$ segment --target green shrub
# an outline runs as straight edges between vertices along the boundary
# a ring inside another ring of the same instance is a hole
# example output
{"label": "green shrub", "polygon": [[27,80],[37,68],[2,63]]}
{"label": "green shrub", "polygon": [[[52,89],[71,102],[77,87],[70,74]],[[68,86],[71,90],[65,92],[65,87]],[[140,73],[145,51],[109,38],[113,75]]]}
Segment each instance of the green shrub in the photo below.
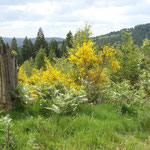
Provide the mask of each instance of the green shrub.
{"label": "green shrub", "polygon": [[139,80],[137,84],[135,85],[139,88],[143,88],[146,94],[146,97],[149,97],[150,95],[150,71],[148,70],[144,70],[143,68],[141,75],[139,76]]}
{"label": "green shrub", "polygon": [[7,149],[11,150],[15,149],[15,140],[14,135],[12,131],[12,129],[13,125],[12,120],[8,114],[7,116],[3,117],[0,118],[0,136],[1,134],[0,138],[1,136],[0,143],[0,149],[9,150]]}
{"label": "green shrub", "polygon": [[146,101],[143,105],[143,107],[139,110],[138,117],[138,121],[140,124],[142,129],[149,131],[150,131],[150,102],[148,101]]}
{"label": "green shrub", "polygon": [[40,104],[41,108],[45,108],[46,109],[51,110],[57,113],[68,113],[72,112],[76,109],[78,105],[87,101],[87,99],[85,91],[81,89],[79,90],[78,91],[72,88],[73,89],[67,89],[64,84],[60,83],[62,82],[58,82],[54,85],[49,86],[45,84],[41,84],[41,86],[36,87],[36,91],[37,90],[39,94],[39,98],[38,101]]}
{"label": "green shrub", "polygon": [[132,113],[134,113],[134,109],[135,109],[134,105],[140,104],[142,103],[145,96],[145,93],[143,89],[142,88],[136,89],[135,88],[135,87],[131,85],[129,81],[125,80],[123,82],[117,83],[113,82],[108,84],[104,89],[104,90],[100,92],[100,100],[101,102],[114,103],[118,105],[122,114],[127,113],[127,112],[131,114]]}
{"label": "green shrub", "polygon": [[30,58],[30,59],[25,61],[23,64],[23,70],[25,74],[29,77],[32,76],[33,72],[34,64],[34,62],[32,58]]}

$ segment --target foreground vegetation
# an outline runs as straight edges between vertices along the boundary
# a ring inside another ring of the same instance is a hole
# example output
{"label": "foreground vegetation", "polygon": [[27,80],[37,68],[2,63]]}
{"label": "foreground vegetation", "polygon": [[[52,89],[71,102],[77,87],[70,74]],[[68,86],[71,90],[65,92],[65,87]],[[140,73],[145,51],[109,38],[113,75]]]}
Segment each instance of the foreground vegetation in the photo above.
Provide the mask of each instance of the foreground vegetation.
{"label": "foreground vegetation", "polygon": [[[35,45],[36,51],[33,58],[28,52],[28,57],[22,61],[23,64],[18,68],[19,72],[19,83],[15,91],[10,91],[13,99],[12,108],[8,113],[2,109],[0,123],[0,143],[1,149],[55,149],[73,149],[90,149],[109,149],[126,149],[133,150],[150,149],[149,139],[150,131],[150,82],[150,41],[146,38],[141,47],[134,44],[131,34],[126,32],[122,36],[122,41],[113,46],[108,44],[99,49],[96,45],[90,38],[91,33],[90,26],[86,26],[82,31],[80,28],[74,36],[69,31],[66,41],[67,45],[64,52],[60,54],[55,41],[51,42],[49,52],[44,46],[45,41],[41,28]],[[23,52],[27,52],[24,48]]]}
{"label": "foreground vegetation", "polygon": [[[86,150],[106,149],[111,150],[115,149],[134,150],[146,150],[150,149],[150,145],[149,130],[142,128],[144,123],[149,120],[145,115],[141,116],[136,107],[130,108],[129,112],[125,114],[121,114],[118,106],[111,104],[103,104],[95,106],[92,106],[84,104],[79,107],[76,111],[71,114],[66,115],[64,114],[59,115],[52,113],[40,111],[40,107],[38,105],[34,106],[20,107],[18,106],[11,111],[9,115],[12,120],[7,122],[7,124],[5,119],[4,122],[0,121],[1,125],[3,124],[5,127],[5,131],[3,131],[3,134],[0,134],[1,140],[0,139],[1,145],[8,144],[11,149],[20,150],[20,149],[25,150],[33,149],[40,150],[50,149],[67,150],[77,150],[81,149]],[[7,137],[8,130],[10,132],[9,139]],[[8,127],[12,124],[11,128]],[[4,135],[7,136],[3,139]]]}

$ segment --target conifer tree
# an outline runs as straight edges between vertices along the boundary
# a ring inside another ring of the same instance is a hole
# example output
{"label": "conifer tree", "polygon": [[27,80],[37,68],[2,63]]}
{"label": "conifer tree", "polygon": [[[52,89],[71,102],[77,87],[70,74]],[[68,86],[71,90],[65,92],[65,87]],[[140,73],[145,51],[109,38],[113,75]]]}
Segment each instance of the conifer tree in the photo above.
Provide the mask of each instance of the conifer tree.
{"label": "conifer tree", "polygon": [[25,38],[23,42],[23,45],[21,49],[20,56],[21,54],[20,58],[21,56],[20,61],[21,65],[25,60],[27,60],[32,57],[33,58],[35,58],[35,55],[34,46],[31,40],[26,37]]}
{"label": "conifer tree", "polygon": [[23,45],[21,49],[21,65],[25,60],[29,59],[30,55],[30,52],[28,46],[28,39],[26,36],[23,42]]}
{"label": "conifer tree", "polygon": [[70,30],[66,37],[66,46],[69,48],[73,48],[73,36],[71,31]]}
{"label": "conifer tree", "polygon": [[42,67],[45,68],[45,61],[44,60],[46,56],[45,49],[43,49],[41,48],[37,54],[35,58],[35,65],[37,69],[41,69]]}
{"label": "conifer tree", "polygon": [[16,38],[14,37],[11,42],[11,50],[15,50],[18,54],[18,48]]}
{"label": "conifer tree", "polygon": [[121,81],[125,79],[131,81],[132,84],[134,84],[137,80],[140,73],[140,69],[141,61],[143,57],[140,50],[138,46],[134,44],[131,34],[132,33],[125,32],[122,37],[122,41],[118,46],[117,48],[118,50],[117,54],[116,54],[120,63],[121,69],[112,77],[114,77],[119,81]]}
{"label": "conifer tree", "polygon": [[67,53],[66,42],[67,41],[63,40],[61,45],[60,52],[60,56],[63,56]]}
{"label": "conifer tree", "polygon": [[41,48],[45,49],[47,56],[49,54],[48,49],[48,44],[46,40],[45,39],[45,38],[42,28],[39,28],[39,31],[38,31],[36,39],[34,45],[35,50],[35,54],[37,54],[40,48]]}
{"label": "conifer tree", "polygon": [[[52,40],[49,45],[49,53],[50,51],[49,55],[54,53],[56,56],[56,57],[60,57],[60,52],[58,48],[58,44],[56,40]],[[50,57],[51,57],[51,56],[50,55]]]}
{"label": "conifer tree", "polygon": [[29,53],[30,57],[35,58],[35,52],[34,49],[35,51],[34,46],[32,42],[30,38],[28,41],[28,43]]}
{"label": "conifer tree", "polygon": [[4,38],[0,37],[0,46],[4,43],[3,39]]}

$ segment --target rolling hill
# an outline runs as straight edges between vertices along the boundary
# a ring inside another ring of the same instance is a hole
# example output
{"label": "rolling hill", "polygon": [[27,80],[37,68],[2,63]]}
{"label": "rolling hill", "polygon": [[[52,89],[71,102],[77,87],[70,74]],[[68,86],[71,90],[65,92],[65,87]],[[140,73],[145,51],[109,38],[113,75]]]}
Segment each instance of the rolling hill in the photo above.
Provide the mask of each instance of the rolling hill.
{"label": "rolling hill", "polygon": [[138,25],[132,28],[125,29],[119,30],[121,31],[111,32],[105,35],[97,36],[92,38],[94,42],[97,42],[99,46],[106,45],[104,44],[110,43],[112,45],[116,42],[121,41],[121,37],[122,33],[123,32],[127,31],[132,33],[132,38],[133,36],[134,43],[140,46],[141,46],[144,39],[146,38],[150,39],[150,23],[146,24],[140,25]]}

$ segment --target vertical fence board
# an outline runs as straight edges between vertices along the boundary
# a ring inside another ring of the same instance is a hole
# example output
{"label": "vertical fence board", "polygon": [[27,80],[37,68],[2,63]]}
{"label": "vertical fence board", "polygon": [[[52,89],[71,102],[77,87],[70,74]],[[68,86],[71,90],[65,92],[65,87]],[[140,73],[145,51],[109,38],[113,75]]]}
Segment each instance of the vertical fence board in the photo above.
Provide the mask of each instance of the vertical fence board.
{"label": "vertical fence board", "polygon": [[0,105],[7,108],[11,107],[13,103],[12,102],[11,93],[10,95],[10,90],[15,90],[16,87],[18,83],[17,65],[17,56],[16,56],[12,53],[11,53],[10,49],[6,48],[4,44],[0,46]]}

